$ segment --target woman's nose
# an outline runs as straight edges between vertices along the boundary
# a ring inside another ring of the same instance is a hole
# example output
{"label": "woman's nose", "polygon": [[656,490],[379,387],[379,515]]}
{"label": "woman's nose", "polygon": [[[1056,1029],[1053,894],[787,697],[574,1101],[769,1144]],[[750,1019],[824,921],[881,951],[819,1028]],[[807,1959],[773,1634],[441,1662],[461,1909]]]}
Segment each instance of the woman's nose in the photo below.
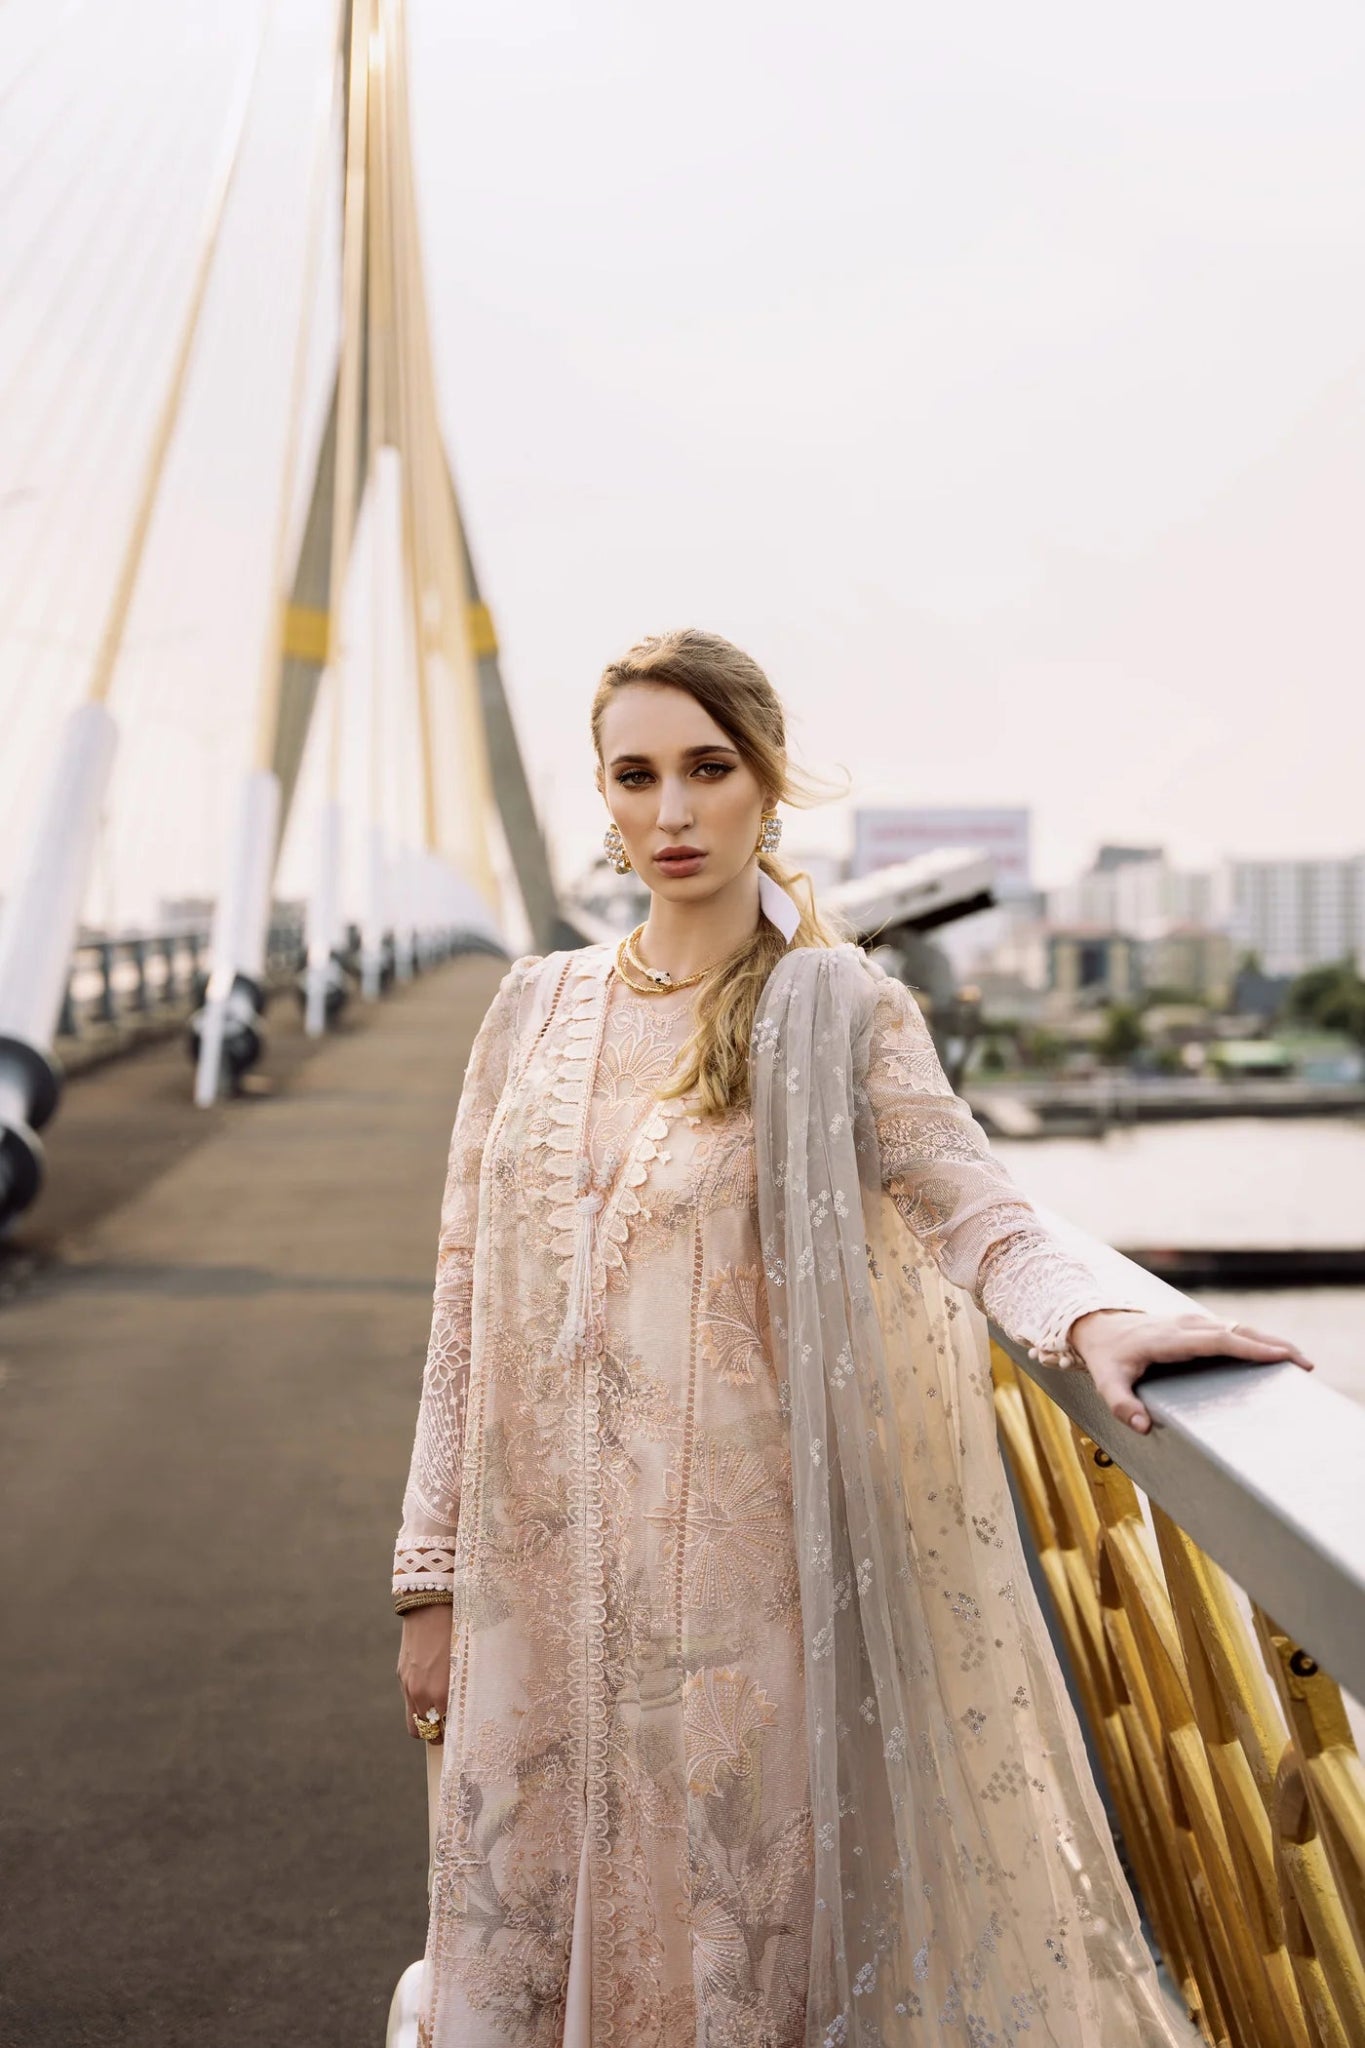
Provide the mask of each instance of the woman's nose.
{"label": "woman's nose", "polygon": [[686,785],[679,780],[666,779],[662,785],[657,822],[660,830],[665,833],[675,833],[690,826],[693,820]]}

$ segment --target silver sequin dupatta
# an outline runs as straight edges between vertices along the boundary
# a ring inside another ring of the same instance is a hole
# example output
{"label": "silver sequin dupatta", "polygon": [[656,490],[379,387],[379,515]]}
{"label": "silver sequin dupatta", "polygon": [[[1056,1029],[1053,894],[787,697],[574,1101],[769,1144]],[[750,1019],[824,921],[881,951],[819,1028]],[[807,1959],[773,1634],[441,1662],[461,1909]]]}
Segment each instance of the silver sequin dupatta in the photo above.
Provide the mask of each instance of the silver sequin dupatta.
{"label": "silver sequin dupatta", "polygon": [[771,974],[756,1019],[752,1064],[761,1233],[777,1360],[790,1404],[794,1505],[802,1603],[817,1884],[807,2048],[1006,2048],[1184,2048],[1196,2038],[1162,2001],[1024,1558],[996,1441],[985,1323],[970,1298],[944,1280],[883,1192],[876,1136],[863,1091],[877,981],[856,947],[791,952]]}

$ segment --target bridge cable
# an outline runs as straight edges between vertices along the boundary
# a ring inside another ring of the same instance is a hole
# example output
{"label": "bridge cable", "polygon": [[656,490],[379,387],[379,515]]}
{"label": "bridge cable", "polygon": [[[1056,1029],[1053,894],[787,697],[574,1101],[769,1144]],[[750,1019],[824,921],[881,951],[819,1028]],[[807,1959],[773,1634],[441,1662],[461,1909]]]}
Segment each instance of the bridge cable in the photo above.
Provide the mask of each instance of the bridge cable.
{"label": "bridge cable", "polygon": [[211,191],[192,288],[170,381],[156,426],[130,536],[97,652],[88,690],[89,702],[105,702],[109,693],[165,463],[179,414],[226,206],[240,161],[241,147],[257,81],[265,36],[266,15],[263,11],[250,70],[229,127],[227,143]]}
{"label": "bridge cable", "polygon": [[[99,599],[91,552],[85,555],[86,573],[80,581],[75,612],[70,584],[64,575],[42,576],[43,558],[59,543],[64,557],[70,554],[74,504],[88,508],[127,438],[128,402],[147,381],[147,355],[140,342],[164,334],[176,304],[183,302],[183,265],[166,261],[164,248],[142,232],[143,264],[129,266],[132,303],[143,315],[136,327],[120,327],[121,348],[100,358],[92,347],[84,357],[91,373],[83,380],[54,379],[50,400],[38,415],[21,460],[26,467],[42,455],[57,481],[0,598],[0,617],[14,622],[9,639],[44,638],[57,617],[73,632],[70,640],[77,645],[93,627]],[[73,346],[79,360],[84,341],[113,318],[108,302],[95,300]],[[178,137],[151,166],[148,189],[179,158]],[[40,593],[36,629],[23,627],[29,592]],[[135,235],[141,230],[135,214],[129,220]],[[89,628],[81,623],[83,610],[91,615]],[[64,452],[69,446],[77,452],[69,460]]]}
{"label": "bridge cable", "polygon": [[[271,772],[284,664],[289,547],[294,520],[299,472],[299,454],[317,309],[318,287],[329,195],[330,158],[337,96],[336,59],[337,30],[333,28],[332,59],[321,87],[305,198],[306,226],[298,318],[287,412],[285,443],[272,566],[272,615],[263,653],[263,667],[258,693],[253,765],[258,770]],[[333,0],[338,25],[345,0]]]}
{"label": "bridge cable", "polygon": [[[37,716],[50,706],[50,693],[38,686],[38,675],[52,665],[58,623],[68,660],[93,642],[100,583],[94,572],[104,543],[88,531],[82,552],[83,574],[73,583],[65,572],[74,533],[87,517],[101,481],[116,467],[117,452],[127,437],[128,401],[146,381],[146,356],[140,341],[164,333],[174,305],[183,298],[182,267],[164,260],[164,248],[143,235],[144,263],[132,269],[132,299],[142,318],[135,327],[120,329],[122,348],[111,356],[115,375],[102,375],[104,362],[92,348],[86,358],[92,375],[73,384],[55,377],[49,401],[39,413],[22,460],[28,467],[42,451],[45,472],[56,478],[0,597],[0,619],[9,622],[2,638],[14,653],[25,640],[39,649],[19,701]],[[75,345],[113,318],[108,304],[96,300]],[[163,162],[174,163],[174,146],[151,164],[149,183],[151,191]],[[54,573],[44,565],[56,546],[63,556]],[[17,463],[6,461],[11,474],[23,474]]]}

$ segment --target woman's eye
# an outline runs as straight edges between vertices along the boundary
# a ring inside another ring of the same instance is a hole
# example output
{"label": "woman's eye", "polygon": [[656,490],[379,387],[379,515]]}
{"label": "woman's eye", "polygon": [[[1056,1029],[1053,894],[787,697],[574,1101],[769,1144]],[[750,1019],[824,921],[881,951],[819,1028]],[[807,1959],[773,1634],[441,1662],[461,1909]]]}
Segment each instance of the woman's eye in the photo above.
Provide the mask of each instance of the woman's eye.
{"label": "woman's eye", "polygon": [[[628,789],[641,789],[654,780],[652,771],[641,768],[618,770],[614,776],[618,786]],[[703,779],[712,780],[722,779],[733,772],[734,763],[722,761],[696,763],[692,772]]]}

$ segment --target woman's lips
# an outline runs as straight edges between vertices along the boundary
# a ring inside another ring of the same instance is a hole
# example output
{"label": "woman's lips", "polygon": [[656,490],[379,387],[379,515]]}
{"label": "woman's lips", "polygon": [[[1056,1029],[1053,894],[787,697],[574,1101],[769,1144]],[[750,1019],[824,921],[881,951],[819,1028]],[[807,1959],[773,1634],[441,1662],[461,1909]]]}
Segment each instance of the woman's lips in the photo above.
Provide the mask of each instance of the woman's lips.
{"label": "woman's lips", "polygon": [[690,875],[700,870],[707,855],[699,851],[677,852],[655,855],[655,865],[664,873],[674,878]]}

